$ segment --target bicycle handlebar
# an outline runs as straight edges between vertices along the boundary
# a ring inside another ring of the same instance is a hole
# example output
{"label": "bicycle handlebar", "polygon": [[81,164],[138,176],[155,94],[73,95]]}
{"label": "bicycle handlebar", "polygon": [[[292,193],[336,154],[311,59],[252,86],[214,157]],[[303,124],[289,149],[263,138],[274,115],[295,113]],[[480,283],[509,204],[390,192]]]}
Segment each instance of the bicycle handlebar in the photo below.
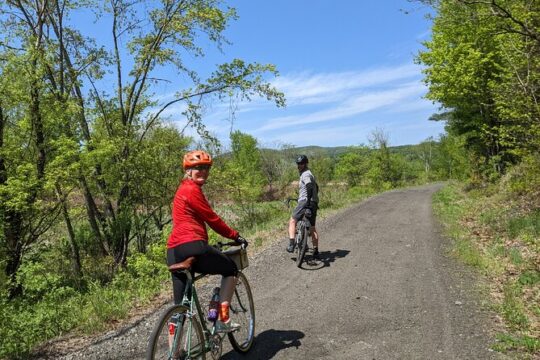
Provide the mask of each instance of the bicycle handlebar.
{"label": "bicycle handlebar", "polygon": [[290,202],[293,201],[293,202],[297,202],[299,201],[295,198],[287,198],[284,202],[287,206],[288,207],[290,206]]}
{"label": "bicycle handlebar", "polygon": [[224,243],[220,241],[220,242],[217,243],[217,246],[219,250],[222,250],[223,247],[228,246],[239,246],[243,248],[244,249],[246,249],[249,244],[247,240],[242,238],[242,240],[238,241],[233,241]]}

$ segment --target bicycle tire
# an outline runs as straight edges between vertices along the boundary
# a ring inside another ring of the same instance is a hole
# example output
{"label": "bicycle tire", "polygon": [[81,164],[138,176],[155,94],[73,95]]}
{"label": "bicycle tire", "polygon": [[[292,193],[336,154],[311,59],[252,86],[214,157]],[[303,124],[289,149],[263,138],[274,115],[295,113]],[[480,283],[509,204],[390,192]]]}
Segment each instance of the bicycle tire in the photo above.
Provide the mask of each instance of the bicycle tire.
{"label": "bicycle tire", "polygon": [[303,220],[299,222],[299,228],[298,235],[300,238],[298,239],[297,252],[296,265],[300,268],[304,258],[306,252],[307,246],[307,236],[308,238],[306,226]]}
{"label": "bicycle tire", "polygon": [[232,320],[240,325],[240,329],[234,332],[228,333],[229,340],[233,348],[240,353],[247,353],[253,345],[255,330],[255,310],[253,298],[250,286],[245,275],[240,271],[237,276],[237,282],[234,294],[230,304],[230,316]]}
{"label": "bicycle tire", "polygon": [[[195,315],[191,316],[187,316],[188,308],[182,305],[174,305],[166,310],[161,316],[151,334],[146,355],[147,360],[177,359],[194,360],[206,360],[205,340],[201,326]],[[169,325],[172,321],[177,324],[174,337],[169,336]],[[171,346],[170,342],[174,340],[175,336],[179,338],[176,352],[171,353]],[[190,342],[185,343],[189,338]]]}

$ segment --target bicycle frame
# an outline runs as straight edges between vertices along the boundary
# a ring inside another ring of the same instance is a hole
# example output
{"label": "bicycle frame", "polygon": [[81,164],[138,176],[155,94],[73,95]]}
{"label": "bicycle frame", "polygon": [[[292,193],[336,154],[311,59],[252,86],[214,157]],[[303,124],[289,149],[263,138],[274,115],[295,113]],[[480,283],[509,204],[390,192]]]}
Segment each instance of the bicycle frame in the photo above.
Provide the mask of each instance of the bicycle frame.
{"label": "bicycle frame", "polygon": [[[207,274],[201,274],[194,277],[189,270],[181,270],[187,277],[183,299],[181,304],[189,308],[189,312],[187,312],[187,316],[191,318],[197,313],[200,315],[197,321],[202,325],[204,340],[204,349],[201,350],[205,353],[211,351],[210,336],[215,335],[215,328],[209,329],[205,321],[202,321],[203,312],[194,283],[201,278],[208,276]],[[175,335],[171,349],[176,349],[176,344],[178,340],[182,338],[182,331],[175,332]],[[192,326],[190,325],[187,329],[188,349],[191,349],[191,336]],[[180,329],[184,330],[183,325]],[[188,356],[194,355],[188,353]]]}
{"label": "bicycle frame", "polygon": [[234,246],[240,244],[242,251],[225,251],[224,254],[229,256],[238,266],[238,278],[236,283],[232,300],[230,304],[231,316],[239,319],[240,324],[235,329],[223,329],[215,322],[209,325],[206,321],[206,314],[196,289],[195,282],[210,274],[201,274],[195,275],[190,267],[194,259],[188,259],[181,263],[174,264],[169,266],[170,270],[185,277],[184,293],[181,302],[168,308],[162,315],[151,334],[147,350],[147,359],[153,359],[186,357],[190,359],[204,357],[206,353],[211,353],[212,358],[220,357],[222,350],[222,340],[227,336],[234,350],[244,354],[248,352],[253,344],[255,323],[255,311],[252,293],[247,279],[241,270],[248,266],[245,249],[248,244],[246,240],[242,238],[233,242],[227,243],[218,243],[216,247],[222,251],[223,246]]}

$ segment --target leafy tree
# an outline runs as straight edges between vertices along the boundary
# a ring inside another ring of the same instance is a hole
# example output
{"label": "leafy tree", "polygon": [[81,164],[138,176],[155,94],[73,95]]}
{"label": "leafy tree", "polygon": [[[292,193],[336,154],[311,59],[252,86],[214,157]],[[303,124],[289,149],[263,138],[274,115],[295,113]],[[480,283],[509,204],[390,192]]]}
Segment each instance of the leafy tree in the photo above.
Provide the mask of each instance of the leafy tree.
{"label": "leafy tree", "polygon": [[[77,253],[76,226],[72,218],[70,195],[81,195],[93,240],[103,256],[113,258],[115,268],[126,265],[129,244],[153,221],[159,229],[164,223],[161,210],[171,192],[159,199],[143,195],[140,186],[157,173],[168,170],[178,151],[166,151],[172,145],[161,142],[162,114],[174,104],[184,102],[187,109],[182,113],[187,126],[192,126],[204,137],[211,138],[202,121],[201,101],[205,98],[221,99],[232,96],[247,100],[254,96],[261,96],[282,106],[284,97],[264,79],[277,73],[273,65],[250,64],[238,59],[220,65],[204,80],[182,60],[186,56],[205,56],[200,37],[206,36],[207,42],[219,46],[226,42],[223,33],[228,23],[237,17],[234,9],[225,7],[221,1],[205,0],[146,2],[144,10],[139,3],[117,0],[106,3],[40,0],[36,1],[9,1],[1,3],[0,70],[2,74],[0,131],[0,181],[2,240],[6,262],[5,272],[15,285],[11,293],[17,295],[16,273],[24,253],[61,217],[72,244],[74,271],[81,271]],[[97,46],[94,39],[84,36],[69,19],[72,14],[89,8],[111,23],[111,46]],[[152,90],[160,81],[156,73],[164,66],[173,68],[187,80],[171,99],[164,102],[153,100]],[[172,176],[164,176],[160,185],[144,195],[157,194],[160,188],[171,188]],[[187,143],[180,133],[170,135],[170,141],[178,141],[178,150],[184,149]],[[160,166],[149,166],[149,154],[159,156]]]}
{"label": "leafy tree", "polygon": [[260,149],[261,163],[261,169],[268,187],[268,199],[275,199],[276,196],[282,196],[281,192],[289,185],[296,175],[293,163],[289,158],[293,158],[291,145],[279,145],[278,149]]}
{"label": "leafy tree", "polygon": [[155,238],[159,238],[159,234],[170,221],[171,205],[177,187],[182,174],[182,160],[191,139],[182,136],[176,127],[165,126],[152,129],[139,145],[140,149],[134,161],[140,170],[134,173],[133,186],[134,195],[138,200],[139,206],[135,208],[132,216],[135,228],[134,236],[137,240],[137,247],[140,252],[146,252],[147,247]]}
{"label": "leafy tree", "polygon": [[400,161],[399,155],[393,154],[390,153],[389,144],[389,134],[381,129],[375,129],[372,133],[369,140],[371,146],[373,150],[370,155],[370,168],[367,175],[375,189],[388,188],[398,185],[402,178],[402,169],[399,165]]}
{"label": "leafy tree", "polygon": [[263,192],[264,176],[261,169],[261,157],[259,149],[257,147],[257,140],[252,136],[239,131],[235,131],[230,134],[231,142],[231,159],[226,163],[218,181],[221,193],[225,189],[237,206],[239,205],[247,221],[254,221],[256,216],[255,207]]}
{"label": "leafy tree", "polygon": [[321,155],[314,155],[309,160],[309,166],[316,178],[319,185],[326,184],[332,180],[334,176],[335,166],[336,161],[330,157]]}
{"label": "leafy tree", "polygon": [[347,152],[341,155],[338,160],[335,169],[335,180],[344,180],[351,186],[355,186],[360,185],[369,169],[369,148],[363,146],[358,147],[352,147],[349,152]]}
{"label": "leafy tree", "polygon": [[429,87],[428,98],[441,103],[446,111],[433,118],[447,121],[447,128],[451,136],[464,136],[464,142],[478,168],[488,176],[490,172],[503,173],[507,165],[517,162],[525,154],[537,152],[539,148],[538,129],[539,109],[537,105],[539,73],[539,36],[536,24],[539,20],[538,3],[525,0],[514,1],[504,0],[482,1],[454,0],[437,1],[423,1],[435,7],[436,13],[434,20],[432,39],[425,43],[426,49],[419,54],[418,60],[425,65],[425,80]]}
{"label": "leafy tree", "polygon": [[467,154],[463,145],[464,140],[462,138],[449,135],[442,135],[439,140],[439,143],[437,147],[437,151],[433,160],[434,170],[438,175],[438,178],[443,179],[456,179],[465,180],[468,176],[470,171],[469,168],[469,164]]}
{"label": "leafy tree", "polygon": [[420,143],[418,149],[418,157],[422,160],[424,171],[424,175],[426,179],[429,179],[431,175],[433,165],[433,161],[435,154],[437,145],[433,138],[429,136],[429,138]]}
{"label": "leafy tree", "polygon": [[1,54],[0,59],[0,110],[0,214],[3,233],[1,246],[6,257],[4,271],[9,283],[8,288],[10,299],[22,293],[22,286],[17,282],[16,273],[21,263],[23,255],[53,224],[59,213],[59,206],[50,200],[54,195],[54,180],[49,173],[48,165],[55,153],[54,141],[59,138],[63,119],[54,115],[60,105],[55,96],[51,94],[40,80],[48,72],[40,61],[48,52],[44,39],[46,31],[44,24],[45,14],[36,14],[36,20],[27,40],[21,44],[24,48],[17,52],[14,48],[6,48]]}

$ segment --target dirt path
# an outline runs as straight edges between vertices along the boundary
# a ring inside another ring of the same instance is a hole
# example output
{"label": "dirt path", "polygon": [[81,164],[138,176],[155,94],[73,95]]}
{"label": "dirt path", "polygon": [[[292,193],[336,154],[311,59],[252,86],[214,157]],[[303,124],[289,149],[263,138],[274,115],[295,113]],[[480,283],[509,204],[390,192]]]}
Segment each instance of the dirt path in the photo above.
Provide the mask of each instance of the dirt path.
{"label": "dirt path", "polygon": [[[441,185],[432,185],[390,192],[371,198],[321,222],[318,227],[321,235],[321,259],[315,262],[308,253],[308,262],[303,269],[297,269],[291,255],[284,251],[285,241],[277,242],[263,251],[253,260],[246,273],[254,291],[257,315],[257,331],[256,344],[248,356],[242,357],[225,347],[222,359],[474,359],[498,359],[504,357],[488,349],[490,342],[486,328],[489,314],[480,308],[471,285],[472,279],[468,271],[445,256],[445,243],[432,216],[431,196]],[[66,359],[142,359],[155,316],[150,316],[117,336],[113,334],[104,337],[97,343],[83,350],[59,358]]]}

